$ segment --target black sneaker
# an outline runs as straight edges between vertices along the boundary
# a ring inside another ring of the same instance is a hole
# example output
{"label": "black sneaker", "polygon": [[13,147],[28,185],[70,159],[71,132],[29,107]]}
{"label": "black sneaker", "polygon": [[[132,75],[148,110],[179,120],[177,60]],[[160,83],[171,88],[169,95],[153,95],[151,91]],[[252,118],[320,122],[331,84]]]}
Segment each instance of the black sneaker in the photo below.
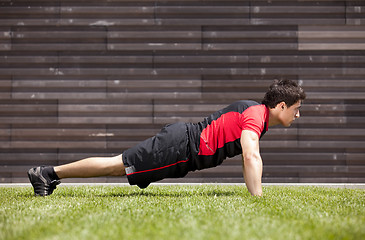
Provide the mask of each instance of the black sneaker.
{"label": "black sneaker", "polygon": [[28,171],[28,176],[31,183],[34,189],[34,192],[36,196],[47,196],[52,194],[57,185],[61,183],[61,180],[51,179],[44,173],[44,170],[48,167],[42,166],[39,167],[33,168]]}

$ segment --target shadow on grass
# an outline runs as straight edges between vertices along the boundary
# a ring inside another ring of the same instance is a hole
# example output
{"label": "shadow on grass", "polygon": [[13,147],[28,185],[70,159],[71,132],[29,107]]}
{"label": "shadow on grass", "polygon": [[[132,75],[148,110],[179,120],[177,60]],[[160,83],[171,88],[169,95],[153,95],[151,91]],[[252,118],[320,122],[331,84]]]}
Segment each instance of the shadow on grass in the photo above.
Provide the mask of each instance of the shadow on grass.
{"label": "shadow on grass", "polygon": [[249,196],[248,192],[241,188],[234,188],[230,189],[215,187],[216,188],[184,187],[176,187],[172,188],[160,187],[150,187],[146,189],[141,189],[134,187],[115,187],[111,188],[95,187],[63,187],[55,190],[54,195],[65,197],[119,197],[123,198],[128,197],[172,197],[174,198],[199,196],[214,197],[237,196]]}
{"label": "shadow on grass", "polygon": [[[100,198],[115,197],[125,198],[132,197],[169,197],[176,198],[200,196],[207,197],[218,197],[241,196],[241,197],[250,196],[246,189],[241,187],[229,187],[231,188],[216,186],[209,187],[205,186],[177,186],[169,187],[151,186],[145,189],[140,189],[134,186],[121,187],[95,186],[66,186],[64,187],[58,187],[53,194],[47,197],[91,198],[100,197]],[[27,187],[19,191],[19,188],[14,188],[13,195],[23,198],[28,198],[35,197],[33,190],[33,188]]]}
{"label": "shadow on grass", "polygon": [[147,192],[143,190],[139,191],[141,192],[123,193],[115,193],[100,195],[97,196],[102,197],[133,197],[137,196],[152,197],[190,197],[199,195],[200,196],[214,197],[231,196],[241,195],[236,192],[230,191],[212,191],[192,192],[180,192],[182,191],[176,192],[170,192],[172,191],[166,192]]}

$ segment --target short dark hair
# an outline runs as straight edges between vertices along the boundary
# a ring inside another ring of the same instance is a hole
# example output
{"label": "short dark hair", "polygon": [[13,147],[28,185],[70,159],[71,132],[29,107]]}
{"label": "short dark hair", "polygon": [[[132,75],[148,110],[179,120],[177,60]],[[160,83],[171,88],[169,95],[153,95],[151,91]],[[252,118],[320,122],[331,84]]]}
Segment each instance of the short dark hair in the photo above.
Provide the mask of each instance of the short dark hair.
{"label": "short dark hair", "polygon": [[276,79],[273,84],[270,85],[269,89],[266,93],[263,100],[262,99],[262,104],[263,104],[270,108],[275,108],[277,104],[284,101],[289,108],[291,106],[300,100],[304,100],[306,97],[306,95],[304,91],[301,86],[300,86],[294,81],[287,79]]}

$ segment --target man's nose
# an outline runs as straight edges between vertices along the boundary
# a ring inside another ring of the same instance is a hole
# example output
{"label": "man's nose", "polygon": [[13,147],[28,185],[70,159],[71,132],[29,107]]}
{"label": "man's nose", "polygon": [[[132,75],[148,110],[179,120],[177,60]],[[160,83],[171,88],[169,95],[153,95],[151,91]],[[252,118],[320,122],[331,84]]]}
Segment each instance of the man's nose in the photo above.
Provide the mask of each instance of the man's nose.
{"label": "man's nose", "polygon": [[301,117],[300,116],[300,111],[298,110],[295,116],[297,118]]}

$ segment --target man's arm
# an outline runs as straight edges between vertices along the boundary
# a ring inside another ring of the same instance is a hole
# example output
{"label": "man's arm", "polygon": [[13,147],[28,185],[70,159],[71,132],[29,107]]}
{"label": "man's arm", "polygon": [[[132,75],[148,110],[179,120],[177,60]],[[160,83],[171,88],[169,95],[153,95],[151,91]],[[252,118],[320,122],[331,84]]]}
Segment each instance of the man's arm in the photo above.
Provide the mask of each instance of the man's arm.
{"label": "man's arm", "polygon": [[259,138],[255,132],[248,130],[243,130],[241,136],[241,140],[243,163],[243,173],[245,181],[247,187],[249,192],[254,196],[262,196],[262,188],[261,181],[262,175],[263,165],[259,150]]}

